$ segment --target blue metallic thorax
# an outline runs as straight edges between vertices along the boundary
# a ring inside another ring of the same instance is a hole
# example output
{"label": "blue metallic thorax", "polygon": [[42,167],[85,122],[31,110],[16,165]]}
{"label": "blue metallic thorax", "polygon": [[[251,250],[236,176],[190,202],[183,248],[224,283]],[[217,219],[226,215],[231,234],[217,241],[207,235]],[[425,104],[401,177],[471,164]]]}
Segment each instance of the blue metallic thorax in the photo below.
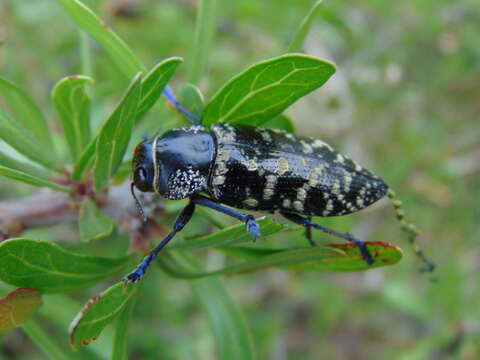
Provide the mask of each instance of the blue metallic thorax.
{"label": "blue metallic thorax", "polygon": [[211,133],[202,126],[190,126],[169,131],[162,136],[154,139],[152,144],[153,150],[153,161],[155,170],[153,184],[154,190],[158,193],[167,198],[175,200],[184,198],[198,192],[205,191],[207,187],[207,182],[211,168],[214,162],[215,150],[215,144]]}

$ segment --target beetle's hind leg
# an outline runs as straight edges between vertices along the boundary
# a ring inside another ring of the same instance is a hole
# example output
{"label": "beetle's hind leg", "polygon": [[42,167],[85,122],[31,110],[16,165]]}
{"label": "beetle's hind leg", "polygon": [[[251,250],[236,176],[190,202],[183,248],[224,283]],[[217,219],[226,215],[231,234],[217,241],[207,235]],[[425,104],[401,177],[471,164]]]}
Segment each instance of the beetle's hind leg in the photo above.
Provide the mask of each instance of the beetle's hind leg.
{"label": "beetle's hind leg", "polygon": [[310,238],[308,238],[308,229],[314,228],[324,232],[328,234],[342,238],[355,244],[359,249],[365,262],[370,265],[374,262],[365,244],[360,240],[355,238],[351,235],[347,233],[341,233],[318,224],[311,221],[311,218],[305,218],[299,215],[290,213],[281,212],[282,216],[291,221],[306,227],[306,231],[307,239],[312,243]]}
{"label": "beetle's hind leg", "polygon": [[135,282],[141,279],[151,262],[163,248],[178,232],[182,230],[184,226],[188,223],[192,216],[195,210],[195,203],[192,200],[182,211],[178,217],[171,232],[150,252],[137,267],[136,269],[122,279],[125,282]]}

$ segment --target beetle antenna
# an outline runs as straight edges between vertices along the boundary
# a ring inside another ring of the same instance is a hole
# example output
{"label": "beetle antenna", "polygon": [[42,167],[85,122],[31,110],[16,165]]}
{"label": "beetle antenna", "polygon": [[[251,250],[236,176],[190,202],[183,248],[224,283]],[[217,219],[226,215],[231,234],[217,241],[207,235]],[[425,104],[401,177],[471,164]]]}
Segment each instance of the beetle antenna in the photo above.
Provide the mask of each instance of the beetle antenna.
{"label": "beetle antenna", "polygon": [[436,266],[434,262],[429,259],[420,248],[416,240],[420,232],[417,228],[413,223],[408,223],[405,218],[405,213],[403,209],[402,201],[397,198],[395,192],[389,188],[387,195],[391,201],[395,209],[396,214],[397,218],[401,224],[401,230],[407,234],[409,243],[412,247],[414,252],[419,259],[425,264],[421,269],[420,268],[421,272],[433,272]]}
{"label": "beetle antenna", "polygon": [[166,85],[163,91],[163,94],[167,99],[175,108],[178,111],[196,125],[200,125],[200,119],[195,116],[178,101],[170,87]]}
{"label": "beetle antenna", "polygon": [[135,201],[136,206],[139,213],[144,223],[148,220],[138,199],[135,194],[134,189],[134,184],[132,181],[131,186],[131,193]]}
{"label": "beetle antenna", "polygon": [[148,136],[150,135],[144,134],[142,135],[142,139],[145,143],[146,142],[152,141],[152,137]]}

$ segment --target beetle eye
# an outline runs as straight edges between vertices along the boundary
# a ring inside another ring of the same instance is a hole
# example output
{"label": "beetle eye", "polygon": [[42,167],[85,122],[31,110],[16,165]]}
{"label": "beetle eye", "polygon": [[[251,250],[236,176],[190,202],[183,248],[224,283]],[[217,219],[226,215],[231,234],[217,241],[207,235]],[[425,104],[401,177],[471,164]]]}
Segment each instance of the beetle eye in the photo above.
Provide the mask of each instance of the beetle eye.
{"label": "beetle eye", "polygon": [[152,191],[152,187],[151,180],[152,180],[147,170],[144,166],[140,166],[136,168],[134,175],[134,183],[137,188],[141,191],[145,192],[150,191]]}
{"label": "beetle eye", "polygon": [[147,177],[147,175],[146,171],[144,167],[138,167],[136,173],[137,171],[137,179],[141,182],[145,182]]}

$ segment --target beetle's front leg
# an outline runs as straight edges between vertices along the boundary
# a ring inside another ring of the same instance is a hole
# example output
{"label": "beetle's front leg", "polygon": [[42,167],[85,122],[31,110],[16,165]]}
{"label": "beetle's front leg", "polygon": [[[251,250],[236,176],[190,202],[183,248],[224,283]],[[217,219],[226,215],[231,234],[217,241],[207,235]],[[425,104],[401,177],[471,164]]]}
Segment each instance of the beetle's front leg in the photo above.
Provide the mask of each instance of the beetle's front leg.
{"label": "beetle's front leg", "polygon": [[339,237],[354,243],[358,248],[362,256],[366,263],[370,265],[373,264],[373,260],[365,244],[361,240],[357,239],[351,235],[338,232],[334,230],[328,228],[316,223],[313,223],[310,219],[304,218],[301,216],[296,214],[281,212],[282,216],[291,221],[301,225],[307,228],[312,227],[316,229],[320,230],[328,234]]}
{"label": "beetle's front leg", "polygon": [[184,226],[188,223],[192,216],[195,210],[195,203],[191,200],[188,205],[184,208],[178,217],[174,225],[173,229],[142,261],[135,270],[123,278],[123,282],[135,282],[141,279],[141,278],[145,273],[148,267],[151,262],[163,248],[175,235],[177,233],[182,230]]}
{"label": "beetle's front leg", "polygon": [[252,215],[246,214],[241,213],[237,211],[224,206],[202,196],[196,196],[192,197],[192,201],[200,205],[208,207],[212,209],[233,217],[245,223],[247,228],[247,231],[253,235],[255,239],[261,236],[259,226],[255,219]]}

